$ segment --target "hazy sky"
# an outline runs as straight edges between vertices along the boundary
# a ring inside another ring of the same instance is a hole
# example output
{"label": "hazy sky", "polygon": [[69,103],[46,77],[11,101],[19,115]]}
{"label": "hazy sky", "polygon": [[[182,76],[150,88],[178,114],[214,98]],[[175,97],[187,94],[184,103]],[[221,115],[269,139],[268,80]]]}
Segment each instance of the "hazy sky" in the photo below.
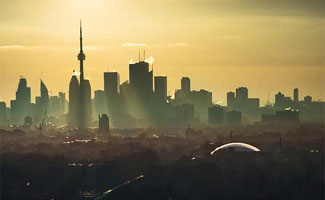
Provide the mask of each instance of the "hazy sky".
{"label": "hazy sky", "polygon": [[41,77],[54,96],[60,91],[68,92],[68,85],[73,69],[80,69],[77,57],[79,45],[79,18],[83,23],[83,32],[86,58],[85,65],[85,76],[90,79],[92,90],[103,89],[103,72],[108,69],[118,71],[122,82],[128,79],[128,64],[131,58],[138,61],[138,51],[146,50],[146,57],[154,56],[154,75],[168,75],[168,90],[172,95],[175,89],[180,87],[181,76],[190,76],[193,90],[203,88],[213,92],[213,101],[225,104],[227,92],[241,86],[249,87],[249,97],[261,97],[264,104],[270,92],[270,100],[274,102],[274,94],[280,91],[291,97],[293,88],[298,87],[300,91],[300,99],[307,95],[313,96],[314,100],[324,99],[325,81],[324,54],[324,0],[154,0],[36,0],[0,0],[0,101],[8,101],[14,99],[20,75],[25,76],[32,89],[32,102],[35,95],[39,95],[39,81]]}

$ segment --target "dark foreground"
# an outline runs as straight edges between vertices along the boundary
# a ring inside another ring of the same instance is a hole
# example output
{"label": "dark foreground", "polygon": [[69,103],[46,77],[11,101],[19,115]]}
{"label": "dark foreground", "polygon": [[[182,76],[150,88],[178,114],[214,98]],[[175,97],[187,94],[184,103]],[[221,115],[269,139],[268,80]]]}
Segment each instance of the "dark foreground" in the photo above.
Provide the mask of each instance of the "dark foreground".
{"label": "dark foreground", "polygon": [[[220,152],[212,156],[208,154],[218,143],[222,144],[226,138],[219,137],[214,143],[201,141],[195,138],[147,138],[142,136],[131,139],[124,138],[120,139],[109,138],[107,143],[92,140],[88,142],[78,141],[74,143],[62,143],[59,138],[54,142],[47,142],[48,138],[41,137],[42,142],[35,142],[36,138],[32,138],[25,136],[17,136],[14,140],[2,137],[1,168],[1,199],[128,199],[150,200],[161,199],[207,200],[219,199],[324,199],[324,157],[323,132],[321,131],[316,134],[309,133],[308,137],[291,133],[290,137],[283,133],[283,143],[288,144],[281,153],[275,150],[271,150],[259,152]],[[254,137],[256,141],[250,137],[246,137],[247,141],[265,149],[270,149],[277,144],[277,137],[268,137],[264,135]],[[241,140],[245,140],[244,136]]]}

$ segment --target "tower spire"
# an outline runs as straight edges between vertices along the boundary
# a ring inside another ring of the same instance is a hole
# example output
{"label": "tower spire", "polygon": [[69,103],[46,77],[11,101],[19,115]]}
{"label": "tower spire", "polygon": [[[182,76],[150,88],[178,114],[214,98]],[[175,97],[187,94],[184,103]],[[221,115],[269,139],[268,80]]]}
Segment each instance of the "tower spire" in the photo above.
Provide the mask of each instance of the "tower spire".
{"label": "tower spire", "polygon": [[81,19],[80,21],[80,51],[78,55],[78,59],[80,62],[80,81],[81,83],[84,79],[83,63],[83,62],[85,59],[85,54],[83,52],[82,36],[82,28]]}
{"label": "tower spire", "polygon": [[82,46],[82,22],[80,18],[80,52],[82,52],[83,51]]}

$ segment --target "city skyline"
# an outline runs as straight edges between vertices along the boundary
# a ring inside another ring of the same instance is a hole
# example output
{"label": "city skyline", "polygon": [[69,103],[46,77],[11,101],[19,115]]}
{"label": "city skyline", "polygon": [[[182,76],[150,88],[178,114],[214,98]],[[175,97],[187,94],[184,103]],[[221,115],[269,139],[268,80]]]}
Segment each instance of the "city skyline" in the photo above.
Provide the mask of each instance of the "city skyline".
{"label": "city skyline", "polygon": [[[323,30],[318,27],[324,22],[321,9],[324,2],[316,0],[311,3],[287,0],[282,3],[271,5],[267,2],[256,5],[248,1],[205,1],[201,4],[190,2],[184,4],[183,0],[153,4],[140,1],[136,3],[126,0],[114,3],[102,1],[80,1],[77,6],[74,1],[67,3],[60,1],[53,2],[32,0],[28,5],[22,1],[19,5],[13,2],[2,2],[7,9],[2,13],[0,35],[1,33],[0,48],[1,84],[0,99],[7,102],[14,97],[14,92],[21,75],[27,77],[33,97],[38,95],[38,79],[42,78],[51,92],[56,95],[59,91],[68,92],[66,85],[69,81],[73,69],[78,69],[78,62],[74,59],[78,44],[74,38],[78,37],[78,20],[82,18],[86,29],[83,34],[87,37],[84,50],[87,54],[87,75],[91,81],[93,90],[104,89],[102,72],[115,70],[119,72],[121,84],[128,79],[128,65],[131,57],[137,62],[138,51],[146,50],[147,55],[154,58],[155,75],[168,75],[168,91],[172,94],[180,85],[179,80],[184,76],[191,77],[192,88],[196,90],[203,88],[213,92],[213,102],[226,102],[226,92],[241,86],[249,87],[251,96],[261,97],[261,105],[266,103],[268,93],[275,94],[279,91],[291,96],[292,88],[299,88],[302,96],[311,95],[316,100],[324,100],[324,65]],[[164,14],[160,10],[165,10],[169,15]],[[48,16],[43,12],[52,12]],[[61,81],[56,81],[56,77],[60,77]],[[203,8],[205,13],[199,12]]]}

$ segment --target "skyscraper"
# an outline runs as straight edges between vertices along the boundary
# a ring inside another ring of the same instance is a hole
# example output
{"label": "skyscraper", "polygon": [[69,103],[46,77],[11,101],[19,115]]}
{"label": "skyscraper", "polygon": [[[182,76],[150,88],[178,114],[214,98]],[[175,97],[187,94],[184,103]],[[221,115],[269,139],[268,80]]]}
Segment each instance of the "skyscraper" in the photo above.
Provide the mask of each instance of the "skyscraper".
{"label": "skyscraper", "polygon": [[236,98],[237,104],[241,105],[247,102],[248,98],[248,89],[245,87],[240,87],[236,89]]}
{"label": "skyscraper", "polygon": [[100,114],[104,114],[105,112],[105,92],[102,90],[96,90],[94,93],[95,109],[94,113],[95,111],[96,116]]}
{"label": "skyscraper", "polygon": [[7,121],[7,115],[6,111],[7,113],[6,107],[6,103],[4,102],[0,102],[0,126],[6,123]]}
{"label": "skyscraper", "polygon": [[131,89],[136,95],[142,99],[148,98],[148,97],[152,95],[153,91],[153,71],[149,71],[149,63],[142,61],[133,64],[129,64],[129,77]]}
{"label": "skyscraper", "polygon": [[140,117],[150,112],[149,108],[151,104],[153,95],[153,70],[149,71],[149,63],[142,61],[137,62],[139,63],[129,64],[129,77],[130,83],[131,97],[130,113],[135,116],[140,116]]}
{"label": "skyscraper", "polygon": [[119,74],[116,72],[105,72],[104,75],[104,89],[106,102],[105,104],[107,108],[107,110],[110,116],[113,114],[111,113],[115,113],[115,110],[118,110],[119,99],[120,85],[120,81]]}
{"label": "skyscraper", "polygon": [[295,96],[293,98],[295,103],[298,103],[299,102],[299,98],[298,93],[299,95],[298,91],[299,92],[298,88],[295,88],[293,94],[294,92],[293,96]]}
{"label": "skyscraper", "polygon": [[91,87],[90,83],[88,79],[84,79],[83,82],[84,82],[83,89],[83,97],[80,98],[83,98],[84,108],[83,106],[84,116],[82,117],[82,121],[79,122],[81,123],[83,122],[84,124],[79,127],[82,128],[86,128],[89,126],[92,119],[92,112],[91,95]]}
{"label": "skyscraper", "polygon": [[31,105],[31,88],[29,87],[27,87],[27,81],[26,79],[22,77],[19,82],[17,91],[16,92],[16,100],[12,100],[11,103],[11,117],[14,123],[18,123],[21,124],[24,122],[24,118],[29,114]]}
{"label": "skyscraper", "polygon": [[154,80],[155,84],[155,99],[158,104],[166,103],[167,97],[167,77],[165,76],[156,76]]}
{"label": "skyscraper", "polygon": [[235,93],[233,92],[228,92],[227,95],[227,107],[232,108],[236,107],[235,106],[236,101],[235,97]]}
{"label": "skyscraper", "polygon": [[70,127],[79,127],[79,117],[80,99],[80,86],[76,75],[74,74],[73,74],[70,81],[69,88],[69,108],[68,123]]}
{"label": "skyscraper", "polygon": [[40,80],[40,89],[41,97],[40,95],[39,115],[43,116],[43,115],[45,111],[48,107],[49,101],[49,97],[48,90],[46,86],[42,80]]}
{"label": "skyscraper", "polygon": [[184,93],[189,93],[190,91],[190,78],[188,77],[183,77],[181,80],[181,89],[183,92]]}

